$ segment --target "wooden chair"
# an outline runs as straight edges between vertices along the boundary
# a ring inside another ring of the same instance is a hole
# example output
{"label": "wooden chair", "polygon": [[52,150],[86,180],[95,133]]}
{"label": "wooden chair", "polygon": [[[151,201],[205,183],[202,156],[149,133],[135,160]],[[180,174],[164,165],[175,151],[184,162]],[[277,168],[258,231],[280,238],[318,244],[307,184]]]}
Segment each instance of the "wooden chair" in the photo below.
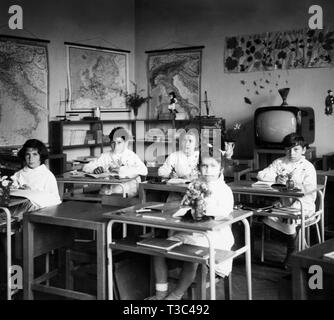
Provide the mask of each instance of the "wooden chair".
{"label": "wooden chair", "polygon": [[[316,209],[314,213],[305,218],[305,238],[301,240],[301,231],[300,227],[298,232],[299,246],[299,252],[301,249],[303,240],[307,247],[311,246],[310,245],[310,227],[314,226],[316,227],[318,244],[324,242],[324,236],[325,232],[324,227],[324,200],[327,182],[327,176],[323,175],[317,175],[317,182],[318,186],[321,186],[320,190],[317,190],[316,204]],[[265,261],[264,260],[264,237],[265,225],[266,224],[262,223],[261,246],[261,262]],[[299,216],[294,216],[292,215],[288,218],[295,219],[299,219]],[[320,227],[318,226],[320,222]]]}

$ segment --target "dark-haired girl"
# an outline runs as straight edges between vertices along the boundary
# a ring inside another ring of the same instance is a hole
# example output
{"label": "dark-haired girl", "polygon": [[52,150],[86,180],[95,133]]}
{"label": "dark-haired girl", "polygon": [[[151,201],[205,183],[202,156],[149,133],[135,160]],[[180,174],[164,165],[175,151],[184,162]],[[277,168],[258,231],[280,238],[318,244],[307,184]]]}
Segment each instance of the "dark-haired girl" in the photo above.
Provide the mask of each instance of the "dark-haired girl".
{"label": "dark-haired girl", "polygon": [[31,196],[28,197],[32,205],[28,211],[30,211],[45,207],[59,204],[61,202],[55,177],[45,164],[48,157],[48,152],[46,146],[40,141],[35,139],[27,140],[19,152],[18,155],[24,163],[24,167],[13,175],[11,178],[13,181],[13,188],[19,189],[32,190]]}

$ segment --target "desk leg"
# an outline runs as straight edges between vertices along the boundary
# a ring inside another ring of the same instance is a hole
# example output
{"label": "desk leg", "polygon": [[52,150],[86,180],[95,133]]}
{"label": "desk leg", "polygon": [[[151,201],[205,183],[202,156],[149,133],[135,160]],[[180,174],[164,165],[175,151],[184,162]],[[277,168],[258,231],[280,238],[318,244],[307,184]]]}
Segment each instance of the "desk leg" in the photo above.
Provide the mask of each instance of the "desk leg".
{"label": "desk leg", "polygon": [[139,187],[139,197],[140,203],[145,203],[146,201],[146,191],[142,184],[140,184]]}
{"label": "desk leg", "polygon": [[110,247],[110,246],[112,242],[112,230],[113,222],[112,220],[108,222],[107,229],[107,256],[108,262],[107,260],[108,266],[108,298],[109,300],[113,300],[113,267],[112,254],[112,250]]}
{"label": "desk leg", "polygon": [[306,275],[305,270],[303,270],[298,262],[293,259],[292,262],[292,287],[293,299],[296,300],[305,300],[307,299],[306,292]]}
{"label": "desk leg", "polygon": [[106,272],[105,243],[105,231],[106,231],[104,227],[100,227],[97,231],[96,233],[97,257],[97,299],[100,300],[105,300],[106,298],[106,289],[105,291],[106,283]]}
{"label": "desk leg", "polygon": [[33,300],[33,291],[31,290],[31,286],[33,281],[34,275],[34,228],[33,224],[29,222],[27,216],[24,216],[24,229],[23,236],[24,240],[23,245],[23,255],[24,261],[23,259],[24,272],[23,270],[24,275],[23,279],[24,285],[23,287],[24,297],[25,300]]}
{"label": "desk leg", "polygon": [[245,239],[246,253],[245,251],[246,259],[246,271],[247,281],[248,295],[248,299],[251,300],[252,300],[252,284],[251,265],[251,253],[250,234],[250,227],[247,219],[243,219],[242,221],[244,225],[245,231]]}
{"label": "desk leg", "polygon": [[63,200],[64,192],[64,182],[61,182],[57,181],[58,188],[60,199]]}
{"label": "desk leg", "polygon": [[215,250],[214,246],[212,242],[206,233],[203,233],[203,235],[207,238],[209,247],[209,266],[210,286],[210,299],[215,301],[216,297],[215,276]]}

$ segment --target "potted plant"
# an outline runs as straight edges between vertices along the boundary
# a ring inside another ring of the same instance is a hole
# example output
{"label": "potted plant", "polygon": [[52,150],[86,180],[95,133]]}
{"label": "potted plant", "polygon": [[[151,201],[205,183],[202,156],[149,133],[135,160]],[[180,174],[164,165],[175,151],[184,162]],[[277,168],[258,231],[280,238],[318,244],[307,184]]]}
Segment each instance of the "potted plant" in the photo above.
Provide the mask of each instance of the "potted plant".
{"label": "potted plant", "polygon": [[125,101],[127,106],[133,110],[135,118],[138,114],[138,108],[144,103],[148,101],[148,100],[152,98],[150,96],[144,97],[139,94],[144,91],[143,89],[139,90],[138,91],[138,86],[135,82],[131,81],[130,80],[131,83],[134,87],[134,92],[132,93],[130,93],[126,91],[121,91],[121,95],[125,97]]}
{"label": "potted plant", "polygon": [[13,182],[7,177],[9,176],[4,176],[0,178],[0,206],[8,206],[8,205],[10,201],[10,186],[11,186]]}

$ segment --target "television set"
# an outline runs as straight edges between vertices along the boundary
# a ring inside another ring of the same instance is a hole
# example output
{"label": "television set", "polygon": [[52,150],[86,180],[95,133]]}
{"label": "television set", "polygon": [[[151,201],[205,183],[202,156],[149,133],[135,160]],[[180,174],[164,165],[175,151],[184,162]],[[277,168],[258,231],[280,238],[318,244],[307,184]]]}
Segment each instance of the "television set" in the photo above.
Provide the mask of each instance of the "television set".
{"label": "television set", "polygon": [[315,128],[315,117],[313,108],[309,107],[302,107],[292,106],[275,106],[261,107],[256,110],[254,116],[255,146],[261,148],[284,149],[282,142],[285,136],[291,133],[296,133],[303,136],[307,144],[310,144],[314,142]]}

